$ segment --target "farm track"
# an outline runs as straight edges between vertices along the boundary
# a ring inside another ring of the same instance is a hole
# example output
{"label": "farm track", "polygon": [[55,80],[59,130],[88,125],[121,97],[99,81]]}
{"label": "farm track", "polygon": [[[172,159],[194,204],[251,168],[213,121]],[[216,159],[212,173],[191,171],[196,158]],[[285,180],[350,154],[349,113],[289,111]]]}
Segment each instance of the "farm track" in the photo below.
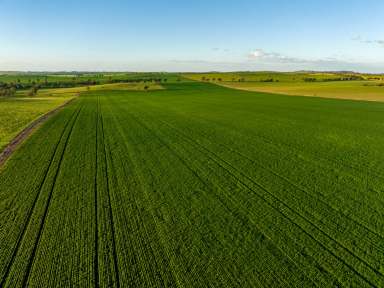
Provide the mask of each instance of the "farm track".
{"label": "farm track", "polygon": [[[384,287],[384,235],[382,215],[381,180],[365,162],[353,169],[359,156],[343,159],[323,154],[324,145],[317,154],[309,148],[300,150],[301,141],[312,141],[308,135],[291,143],[283,136],[288,127],[296,128],[298,115],[286,114],[294,120],[278,119],[272,129],[262,129],[270,123],[268,114],[282,109],[267,97],[251,99],[251,93],[234,92],[205,84],[175,84],[175,89],[151,92],[113,91],[98,91],[86,93],[42,125],[9,160],[0,175],[0,287],[162,287]],[[254,121],[245,114],[246,124],[231,123],[244,109],[258,116]],[[239,93],[233,104],[225,93]],[[239,105],[239,101],[256,101],[254,105]],[[214,96],[215,89],[225,95]],[[222,109],[214,109],[218,104]]]}

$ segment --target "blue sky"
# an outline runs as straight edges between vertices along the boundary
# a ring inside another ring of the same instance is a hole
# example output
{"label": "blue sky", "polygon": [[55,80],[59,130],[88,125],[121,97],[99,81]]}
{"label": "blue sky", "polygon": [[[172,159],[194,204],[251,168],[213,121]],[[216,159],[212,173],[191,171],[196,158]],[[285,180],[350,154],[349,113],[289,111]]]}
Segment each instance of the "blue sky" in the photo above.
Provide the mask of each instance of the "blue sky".
{"label": "blue sky", "polygon": [[0,70],[94,70],[155,71],[270,70],[287,71],[308,69],[313,70],[353,70],[365,72],[384,72],[384,0],[268,0],[220,0],[168,0],[160,1],[84,0],[80,1],[66,0],[0,0]]}

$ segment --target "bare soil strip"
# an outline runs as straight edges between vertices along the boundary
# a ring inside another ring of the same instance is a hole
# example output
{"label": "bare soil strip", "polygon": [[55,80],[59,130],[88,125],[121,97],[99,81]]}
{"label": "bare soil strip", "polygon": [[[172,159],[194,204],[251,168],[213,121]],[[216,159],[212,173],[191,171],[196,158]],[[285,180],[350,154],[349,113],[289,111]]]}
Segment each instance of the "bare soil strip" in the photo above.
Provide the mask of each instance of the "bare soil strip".
{"label": "bare soil strip", "polygon": [[50,111],[44,114],[37,119],[35,120],[31,123],[25,128],[14,138],[12,140],[4,149],[0,154],[0,168],[3,166],[6,161],[12,154],[24,141],[26,139],[32,134],[35,129],[70,103],[76,99],[77,98],[72,98],[61,105]]}

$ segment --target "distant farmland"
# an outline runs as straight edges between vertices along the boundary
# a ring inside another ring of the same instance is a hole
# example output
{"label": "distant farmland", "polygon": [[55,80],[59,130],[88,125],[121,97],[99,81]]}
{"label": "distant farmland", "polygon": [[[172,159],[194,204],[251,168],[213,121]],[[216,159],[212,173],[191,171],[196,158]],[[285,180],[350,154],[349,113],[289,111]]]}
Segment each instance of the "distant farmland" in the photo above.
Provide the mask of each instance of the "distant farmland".
{"label": "distant farmland", "polygon": [[199,81],[210,82],[227,87],[250,91],[273,93],[288,95],[305,96],[355,100],[376,101],[384,102],[384,75],[349,73],[303,72],[282,73],[274,72],[239,72],[237,73],[193,73],[185,74],[185,77]]}
{"label": "distant farmland", "polygon": [[153,91],[110,90],[85,92],[36,131],[1,169],[0,178],[0,287],[227,287],[384,287],[384,153],[383,103],[288,96],[230,89],[207,83],[175,81],[161,84],[165,89]]}

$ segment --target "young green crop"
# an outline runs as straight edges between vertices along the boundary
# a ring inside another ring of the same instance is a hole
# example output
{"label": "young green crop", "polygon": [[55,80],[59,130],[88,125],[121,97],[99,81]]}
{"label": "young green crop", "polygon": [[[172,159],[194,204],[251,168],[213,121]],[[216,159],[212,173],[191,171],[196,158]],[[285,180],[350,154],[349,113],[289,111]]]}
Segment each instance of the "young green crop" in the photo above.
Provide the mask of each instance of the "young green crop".
{"label": "young green crop", "polygon": [[88,91],[42,126],[9,161],[0,174],[0,286],[9,287],[62,286],[101,287],[252,287],[322,286],[379,287],[384,285],[384,216],[384,202],[382,198],[384,171],[382,149],[384,141],[382,120],[384,105],[379,103],[285,96],[234,90],[206,83],[186,82],[163,85],[166,89],[154,91]]}

